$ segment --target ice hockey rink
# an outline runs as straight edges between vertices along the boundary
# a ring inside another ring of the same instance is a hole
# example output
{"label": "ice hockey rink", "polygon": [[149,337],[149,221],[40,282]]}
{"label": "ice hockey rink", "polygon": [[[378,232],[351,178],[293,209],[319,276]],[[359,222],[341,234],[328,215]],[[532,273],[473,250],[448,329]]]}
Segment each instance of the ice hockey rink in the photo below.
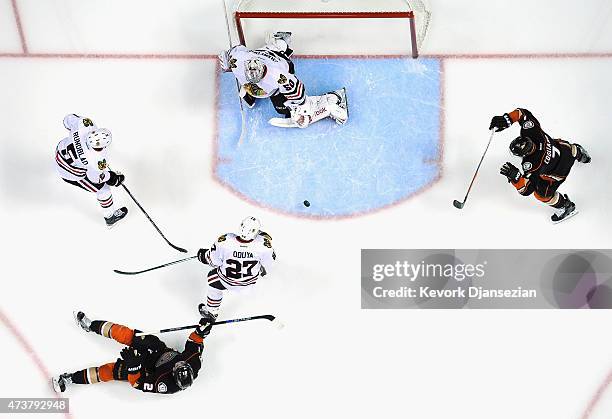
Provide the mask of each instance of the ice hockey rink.
{"label": "ice hockey rink", "polygon": [[[275,269],[247,292],[226,295],[220,316],[224,318],[270,313],[282,318],[285,328],[279,331],[263,321],[216,327],[205,342],[204,366],[191,389],[169,396],[144,394],[118,382],[68,388],[72,418],[182,417],[231,418],[308,418],[319,417],[452,419],[603,419],[612,417],[612,315],[606,310],[368,310],[360,309],[360,248],[512,248],[595,249],[612,247],[612,220],[610,113],[612,106],[612,4],[605,0],[569,1],[429,0],[432,20],[418,60],[435,60],[438,89],[435,166],[438,171],[417,190],[338,216],[327,217],[314,195],[330,183],[317,181],[286,195],[297,202],[311,200],[313,214],[243,194],[219,177],[218,167],[234,157],[229,143],[217,144],[225,125],[219,124],[220,86],[216,55],[228,45],[221,0],[133,0],[129,2],[61,0],[0,0],[0,211],[2,226],[2,283],[0,295],[0,338],[3,362],[0,397],[53,397],[49,376],[112,362],[119,356],[120,344],[77,329],[72,318],[73,309],[83,309],[89,316],[148,330],[196,323],[207,267],[194,261],[134,277],[118,277],[111,269],[139,269],[184,257],[166,245],[122,189],[114,190],[115,201],[131,211],[118,226],[107,232],[94,197],[63,183],[55,173],[53,155],[56,144],[66,135],[61,119],[70,112],[85,115],[114,133],[108,162],[126,175],[126,184],[170,239],[191,252],[211,245],[220,234],[236,230],[242,218],[251,214],[262,220],[262,228],[273,236],[278,257]],[[507,146],[518,128],[496,134],[466,207],[459,212],[451,203],[463,195],[488,139],[489,119],[520,106],[531,110],[551,135],[582,143],[594,158],[590,166],[575,166],[563,189],[576,203],[581,213],[558,226],[549,223],[550,210],[532,199],[520,197],[498,172],[504,161],[513,161]],[[328,56],[407,52],[408,42],[381,23],[370,46],[350,42],[359,24],[344,22],[329,31],[313,26],[293,35],[295,54]],[[258,167],[291,154],[282,141],[255,136],[235,148],[236,157],[248,162],[251,149]],[[332,139],[346,171],[334,174],[339,182],[363,176],[357,164],[363,157],[348,137]],[[377,91],[369,89],[350,110],[356,122],[377,111]],[[310,169],[322,159],[316,148],[302,142],[301,167]],[[162,335],[166,344],[182,349],[187,332]],[[422,150],[410,141],[398,142],[402,153]],[[324,7],[343,7],[340,0],[329,0]],[[323,124],[324,130],[350,128]],[[290,133],[310,136],[309,129]]]}

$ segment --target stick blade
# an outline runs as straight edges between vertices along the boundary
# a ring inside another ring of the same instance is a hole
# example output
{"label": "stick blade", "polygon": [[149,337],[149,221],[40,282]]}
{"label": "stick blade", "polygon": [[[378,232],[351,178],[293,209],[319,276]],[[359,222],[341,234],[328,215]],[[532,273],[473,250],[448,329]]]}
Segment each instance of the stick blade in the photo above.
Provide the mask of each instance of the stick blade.
{"label": "stick blade", "polygon": [[458,209],[462,209],[464,205],[464,203],[457,201],[459,200],[454,200],[453,203],[454,207]]}
{"label": "stick blade", "polygon": [[123,271],[115,269],[113,269],[113,273],[114,272],[118,274],[127,275],[134,275],[138,273],[139,272],[131,272]]}

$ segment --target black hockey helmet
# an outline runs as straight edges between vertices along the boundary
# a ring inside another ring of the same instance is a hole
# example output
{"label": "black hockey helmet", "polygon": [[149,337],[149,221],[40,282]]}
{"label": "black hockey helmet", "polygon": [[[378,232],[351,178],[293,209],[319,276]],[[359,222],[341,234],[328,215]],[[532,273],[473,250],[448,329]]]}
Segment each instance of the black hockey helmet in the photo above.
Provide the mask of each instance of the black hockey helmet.
{"label": "black hockey helmet", "polygon": [[535,143],[528,137],[524,136],[520,136],[511,141],[510,146],[509,145],[510,152],[514,155],[519,157],[523,157],[532,154],[535,150]]}
{"label": "black hockey helmet", "polygon": [[177,383],[178,387],[182,390],[190,386],[193,382],[194,378],[194,374],[191,365],[184,361],[179,361],[174,365],[172,373],[176,383]]}

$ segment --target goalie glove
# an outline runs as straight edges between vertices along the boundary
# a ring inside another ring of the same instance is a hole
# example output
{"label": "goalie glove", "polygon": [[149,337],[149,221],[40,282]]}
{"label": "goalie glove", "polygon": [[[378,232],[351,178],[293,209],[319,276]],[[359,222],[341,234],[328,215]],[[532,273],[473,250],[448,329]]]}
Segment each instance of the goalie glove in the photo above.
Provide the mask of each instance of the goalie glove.
{"label": "goalie glove", "polygon": [[518,168],[513,165],[512,163],[506,162],[500,169],[500,174],[501,174],[507,177],[509,183],[510,182],[516,184],[522,176],[522,175]]}

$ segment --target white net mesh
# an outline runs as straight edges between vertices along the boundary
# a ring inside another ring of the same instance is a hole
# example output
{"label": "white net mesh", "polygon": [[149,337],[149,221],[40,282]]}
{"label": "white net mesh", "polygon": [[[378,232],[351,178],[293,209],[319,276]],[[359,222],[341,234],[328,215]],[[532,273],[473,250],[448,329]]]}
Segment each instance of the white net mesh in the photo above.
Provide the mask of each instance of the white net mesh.
{"label": "white net mesh", "polygon": [[329,19],[324,18],[304,19],[290,18],[282,15],[241,19],[242,30],[247,46],[257,47],[263,44],[266,33],[282,30],[294,32],[295,50],[301,54],[336,54],[340,55],[355,54],[381,55],[392,54],[408,54],[412,52],[409,18],[376,17],[375,13],[386,12],[402,12],[411,11],[415,14],[416,37],[417,44],[420,50],[426,37],[431,15],[423,0],[235,0],[226,0],[234,39],[234,43],[238,43],[238,32],[233,20],[235,11],[246,12],[283,13],[302,12],[330,13],[339,12],[365,12],[375,14],[370,18],[355,19],[343,17]]}

